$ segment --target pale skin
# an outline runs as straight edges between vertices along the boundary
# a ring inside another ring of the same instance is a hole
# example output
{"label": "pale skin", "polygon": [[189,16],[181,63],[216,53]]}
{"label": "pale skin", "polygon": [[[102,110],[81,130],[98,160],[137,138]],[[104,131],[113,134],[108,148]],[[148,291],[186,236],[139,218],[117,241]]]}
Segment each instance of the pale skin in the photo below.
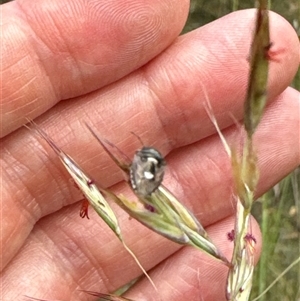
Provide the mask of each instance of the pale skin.
{"label": "pale skin", "polygon": [[[70,1],[22,0],[2,5],[2,41],[1,154],[1,300],[22,300],[24,295],[51,300],[95,300],[79,290],[111,292],[141,274],[139,268],[102,220],[90,209],[90,220],[79,218],[81,194],[69,180],[69,176],[53,152],[43,140],[22,126],[30,117],[86,170],[95,181],[119,193],[132,196],[119,171],[85,127],[85,121],[102,136],[111,141],[131,157],[141,144],[130,132],[137,134],[146,145],[155,146],[165,155],[168,166],[166,173],[165,185],[195,213],[225,255],[230,258],[232,243],[228,241],[226,233],[232,231],[234,219],[234,207],[230,163],[203,105],[206,91],[217,119],[229,143],[238,145],[242,138],[235,120],[241,120],[249,65],[248,61],[254,16],[254,10],[236,12],[184,36],[178,37],[186,21],[189,1],[173,0],[129,1]],[[288,87],[299,65],[299,41],[292,27],[280,16],[271,13],[271,32],[272,50],[268,93],[269,103],[264,117],[255,136],[261,174],[257,195],[260,195],[300,164],[299,139],[299,92]],[[135,300],[225,300],[225,281],[227,268],[193,248],[184,248],[161,237],[132,220],[121,210],[114,206],[126,240],[156,284],[158,293],[154,291],[148,280],[141,281],[126,296]],[[254,253],[257,261],[260,252],[261,240],[258,226],[253,219],[251,233],[258,240]]]}

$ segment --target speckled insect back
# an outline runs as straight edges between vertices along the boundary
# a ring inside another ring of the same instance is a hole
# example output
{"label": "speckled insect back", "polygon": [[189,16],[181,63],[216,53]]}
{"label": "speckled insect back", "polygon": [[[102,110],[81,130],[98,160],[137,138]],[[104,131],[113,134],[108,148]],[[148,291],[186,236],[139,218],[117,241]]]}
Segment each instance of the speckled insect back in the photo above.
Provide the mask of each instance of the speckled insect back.
{"label": "speckled insect back", "polygon": [[159,187],[163,180],[164,173],[166,162],[160,153],[160,152],[153,148],[149,147],[143,147],[142,149],[137,151],[134,156],[132,163],[130,167],[130,179],[131,185],[134,191],[138,194],[144,197],[149,196]]}

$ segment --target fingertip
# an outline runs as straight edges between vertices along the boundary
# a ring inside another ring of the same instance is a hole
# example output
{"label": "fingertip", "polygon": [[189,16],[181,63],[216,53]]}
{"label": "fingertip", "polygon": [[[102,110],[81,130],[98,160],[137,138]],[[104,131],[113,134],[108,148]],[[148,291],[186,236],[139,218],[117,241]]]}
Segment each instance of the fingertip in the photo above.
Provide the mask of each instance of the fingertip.
{"label": "fingertip", "polygon": [[82,95],[98,89],[121,78],[142,66],[170,45],[182,30],[188,14],[188,1],[157,0],[146,3],[142,0],[126,1],[72,1],[20,0],[7,4],[3,9],[3,23],[6,29],[4,37],[1,42],[5,47],[2,67],[0,71],[4,80],[3,85],[1,119],[1,133],[2,137],[21,126],[24,122],[24,116],[34,119],[55,105],[58,101]]}

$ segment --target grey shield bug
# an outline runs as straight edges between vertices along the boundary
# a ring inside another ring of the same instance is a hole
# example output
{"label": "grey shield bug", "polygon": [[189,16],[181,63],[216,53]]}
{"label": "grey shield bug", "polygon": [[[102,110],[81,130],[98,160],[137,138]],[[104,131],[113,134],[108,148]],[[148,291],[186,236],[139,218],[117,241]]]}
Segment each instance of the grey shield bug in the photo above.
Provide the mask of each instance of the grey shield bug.
{"label": "grey shield bug", "polygon": [[163,181],[164,171],[166,163],[160,152],[153,148],[149,147],[143,147],[142,149],[137,151],[134,156],[133,160],[130,167],[130,179],[131,185],[134,191],[138,194],[144,197],[149,196],[156,190]]}

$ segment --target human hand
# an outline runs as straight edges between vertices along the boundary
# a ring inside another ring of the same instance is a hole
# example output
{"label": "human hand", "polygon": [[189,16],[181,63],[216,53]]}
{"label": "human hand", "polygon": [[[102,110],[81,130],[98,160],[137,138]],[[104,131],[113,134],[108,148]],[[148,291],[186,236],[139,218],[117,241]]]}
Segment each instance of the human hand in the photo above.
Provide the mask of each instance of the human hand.
{"label": "human hand", "polygon": [[[238,120],[242,119],[249,65],[248,61],[255,16],[254,10],[236,12],[181,37],[177,37],[185,22],[188,10],[188,1],[153,0],[147,5],[142,1],[67,1],[23,0],[2,5],[3,34],[1,135],[2,200],[1,205],[1,300],[21,300],[24,295],[51,300],[93,300],[80,290],[111,292],[140,275],[141,271],[111,231],[94,212],[90,212],[90,220],[80,219],[78,202],[82,197],[69,181],[70,177],[47,144],[22,126],[26,121],[25,117],[34,118],[40,127],[54,139],[58,146],[71,156],[98,182],[130,197],[131,192],[122,180],[122,175],[85,127],[84,121],[130,156],[141,145],[130,132],[136,133],[148,145],[154,146],[167,156],[168,169],[164,184],[185,204],[194,212],[224,254],[230,257],[232,246],[225,235],[233,228],[234,218],[233,193],[230,162],[204,108],[205,88],[217,119],[229,143],[238,143],[241,137],[231,115]],[[175,244],[143,227],[114,205],[126,241],[150,274],[158,289],[158,295],[145,278],[126,295],[135,300],[224,300],[227,268],[198,251]],[[275,51],[279,50],[275,60],[270,60],[269,104],[255,137],[261,171],[258,195],[263,193],[299,164],[299,93],[288,86],[299,65],[299,41],[289,24],[277,15],[271,13],[271,40]],[[259,254],[260,238],[258,226],[253,220],[252,234],[257,238],[256,260]]]}

